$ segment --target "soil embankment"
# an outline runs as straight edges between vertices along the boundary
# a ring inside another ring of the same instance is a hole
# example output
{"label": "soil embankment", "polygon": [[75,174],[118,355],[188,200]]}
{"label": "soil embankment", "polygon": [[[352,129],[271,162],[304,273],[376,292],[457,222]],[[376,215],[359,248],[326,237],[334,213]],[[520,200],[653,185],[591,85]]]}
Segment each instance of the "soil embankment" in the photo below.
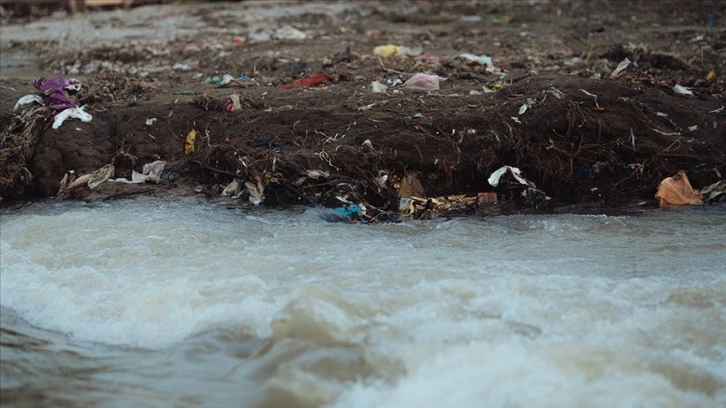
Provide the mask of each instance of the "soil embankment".
{"label": "soil embankment", "polygon": [[[653,10],[651,2],[628,3],[630,7],[606,8],[597,2],[540,2],[532,4],[451,2],[371,3],[289,3],[271,11],[256,2],[135,8],[129,11],[101,12],[34,22],[59,31],[58,20],[92,24],[84,29],[68,23],[70,32],[103,32],[79,45],[66,39],[2,39],[3,59],[17,60],[16,56],[34,49],[38,71],[46,78],[62,75],[78,78],[83,87],[69,96],[94,117],[88,124],[71,118],[57,129],[51,128],[55,112],[43,107],[12,110],[19,97],[34,92],[31,78],[3,73],[2,83],[0,190],[4,202],[57,195],[63,177],[72,169],[76,177],[112,164],[115,178],[130,178],[146,164],[163,159],[166,164],[159,183],[125,184],[108,182],[63,192],[64,198],[97,199],[138,194],[195,194],[242,205],[261,199],[263,205],[341,203],[336,197],[377,209],[397,211],[400,196],[449,197],[446,208],[462,212],[475,211],[477,193],[497,192],[500,204],[521,208],[575,205],[615,207],[652,199],[659,181],[684,169],[696,188],[721,180],[726,168],[726,116],[725,103],[726,19],[716,9],[678,2]],[[522,184],[491,186],[486,178],[504,165],[517,166],[542,196],[521,198]],[[436,90],[415,90],[401,84],[420,72],[446,78]],[[135,27],[156,32],[151,38],[133,37]],[[372,92],[374,80],[388,87],[383,93]],[[5,22],[2,33],[13,33],[15,21]],[[308,87],[304,80],[316,76],[320,82]],[[232,74],[232,81],[220,87],[224,74]],[[405,48],[373,50],[388,44]]]}

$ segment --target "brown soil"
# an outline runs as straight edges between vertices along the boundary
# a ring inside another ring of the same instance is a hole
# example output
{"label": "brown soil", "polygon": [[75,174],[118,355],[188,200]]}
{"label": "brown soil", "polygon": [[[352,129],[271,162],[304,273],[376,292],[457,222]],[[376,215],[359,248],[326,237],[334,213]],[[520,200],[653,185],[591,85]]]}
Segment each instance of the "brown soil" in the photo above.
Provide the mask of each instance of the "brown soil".
{"label": "brown soil", "polygon": [[[307,39],[252,42],[244,22],[225,17],[224,10],[260,7],[257,2],[142,7],[151,19],[163,12],[202,19],[204,26],[163,43],[139,40],[94,44],[82,50],[58,48],[58,41],[3,41],[3,57],[32,50],[45,77],[70,74],[84,85],[74,97],[94,117],[91,123],[69,120],[56,130],[50,128],[54,113],[42,108],[15,115],[12,108],[19,97],[34,92],[31,79],[5,73],[1,80],[0,193],[3,203],[56,196],[61,179],[71,169],[79,176],[113,163],[116,177],[128,177],[147,163],[162,159],[168,163],[160,184],[103,183],[92,190],[86,187],[73,190],[68,197],[89,200],[138,195],[198,195],[214,201],[234,178],[265,185],[263,205],[318,204],[336,205],[336,195],[377,208],[396,210],[401,179],[420,180],[426,197],[498,191],[500,204],[515,207],[621,207],[652,199],[659,181],[684,169],[695,188],[718,182],[726,171],[726,28],[722,2],[656,2],[580,1],[492,2],[418,1],[410,2],[349,2],[340,12],[310,12],[264,20],[272,29],[288,24],[308,33]],[[520,190],[487,184],[488,175],[503,165],[515,166],[552,200],[517,201]],[[436,92],[389,87],[386,94],[371,92],[371,81],[405,80],[422,71],[448,78]],[[423,48],[419,56],[381,57],[373,55],[373,47],[387,43]],[[280,89],[281,85],[321,73],[329,73],[330,80],[310,88]],[[226,74],[253,78],[221,87],[203,82],[206,77]],[[455,57],[463,52],[493,57],[494,70]],[[185,153],[185,138],[192,129],[197,131],[194,153]],[[113,28],[133,27],[137,22],[121,13]],[[633,61],[619,77],[609,77],[624,57]],[[239,94],[241,110],[226,111],[232,93]],[[204,31],[208,26],[234,27],[240,34]],[[245,191],[238,198],[224,198],[228,204],[249,205]],[[179,61],[192,65],[192,71],[175,71],[170,68]],[[676,95],[674,85],[691,88],[693,96]],[[315,177],[311,170],[325,171],[328,176]],[[4,27],[20,23],[11,19]]]}

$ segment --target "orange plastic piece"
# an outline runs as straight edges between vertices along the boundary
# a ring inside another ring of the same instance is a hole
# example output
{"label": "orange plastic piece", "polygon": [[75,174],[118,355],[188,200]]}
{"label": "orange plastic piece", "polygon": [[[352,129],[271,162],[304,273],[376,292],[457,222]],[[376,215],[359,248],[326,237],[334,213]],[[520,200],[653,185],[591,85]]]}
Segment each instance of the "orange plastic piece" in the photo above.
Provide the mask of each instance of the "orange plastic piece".
{"label": "orange plastic piece", "polygon": [[659,184],[657,192],[655,196],[659,203],[660,207],[671,205],[703,205],[701,193],[692,187],[684,171],[680,171],[677,175],[665,179]]}

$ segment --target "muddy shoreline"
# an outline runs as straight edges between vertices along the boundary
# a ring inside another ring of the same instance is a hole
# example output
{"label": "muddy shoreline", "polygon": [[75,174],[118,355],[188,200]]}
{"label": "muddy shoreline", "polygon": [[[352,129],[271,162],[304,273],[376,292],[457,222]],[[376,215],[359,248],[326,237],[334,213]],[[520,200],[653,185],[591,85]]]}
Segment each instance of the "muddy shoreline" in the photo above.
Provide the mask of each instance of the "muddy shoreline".
{"label": "muddy shoreline", "polygon": [[[329,207],[364,205],[372,216],[398,214],[404,205],[412,205],[415,218],[435,214],[486,214],[496,211],[572,210],[652,207],[658,182],[683,170],[696,189],[718,182],[726,171],[726,118],[723,80],[726,40],[723,15],[710,16],[703,8],[673,2],[673,10],[651,10],[644,1],[629,7],[600,8],[598,3],[541,2],[504,4],[460,2],[360,3],[326,3],[317,8],[295,2],[278,5],[277,14],[266,14],[257,2],[207,5],[144,6],[128,11],[89,13],[86,18],[102,34],[81,48],[30,39],[2,40],[3,58],[34,50],[42,77],[77,77],[83,86],[69,96],[94,117],[90,123],[70,119],[57,129],[50,128],[56,112],[42,106],[12,110],[19,97],[36,92],[29,77],[2,75],[0,186],[3,204],[57,196],[65,175],[77,177],[113,166],[112,178],[130,179],[148,163],[165,161],[158,183],[128,184],[106,181],[91,189],[86,185],[61,192],[63,198],[93,200],[151,195],[157,196],[194,195],[209,201],[244,206],[325,205]],[[163,24],[185,28],[166,36],[143,40],[132,36],[109,43],[107,30],[135,27],[139,18]],[[416,90],[401,85],[418,72],[445,78],[438,89]],[[495,188],[487,179],[501,166],[515,166],[530,185],[506,178]],[[412,51],[399,55],[376,55],[376,46],[402,44]],[[300,38],[283,38],[281,27],[291,27]],[[385,93],[373,93],[373,81],[387,86]],[[491,64],[472,61],[472,57],[491,56]],[[3,38],[15,28],[11,22],[3,24]],[[234,81],[220,85],[224,74],[233,74]],[[308,87],[304,80],[317,77],[323,81]],[[627,58],[629,65],[615,72]]]}

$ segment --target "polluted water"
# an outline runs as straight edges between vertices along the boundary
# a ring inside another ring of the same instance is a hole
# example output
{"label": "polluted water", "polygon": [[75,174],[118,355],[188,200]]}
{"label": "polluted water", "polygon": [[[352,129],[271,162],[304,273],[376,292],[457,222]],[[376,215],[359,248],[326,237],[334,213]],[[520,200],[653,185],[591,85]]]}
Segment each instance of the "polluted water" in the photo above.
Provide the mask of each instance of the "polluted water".
{"label": "polluted water", "polygon": [[272,407],[698,407],[726,407],[726,207],[714,205],[654,211],[638,216],[578,215],[520,215],[359,225],[325,222],[322,208],[275,210],[226,209],[192,201],[143,199],[103,203],[47,202],[0,214],[0,388],[3,406]]}

